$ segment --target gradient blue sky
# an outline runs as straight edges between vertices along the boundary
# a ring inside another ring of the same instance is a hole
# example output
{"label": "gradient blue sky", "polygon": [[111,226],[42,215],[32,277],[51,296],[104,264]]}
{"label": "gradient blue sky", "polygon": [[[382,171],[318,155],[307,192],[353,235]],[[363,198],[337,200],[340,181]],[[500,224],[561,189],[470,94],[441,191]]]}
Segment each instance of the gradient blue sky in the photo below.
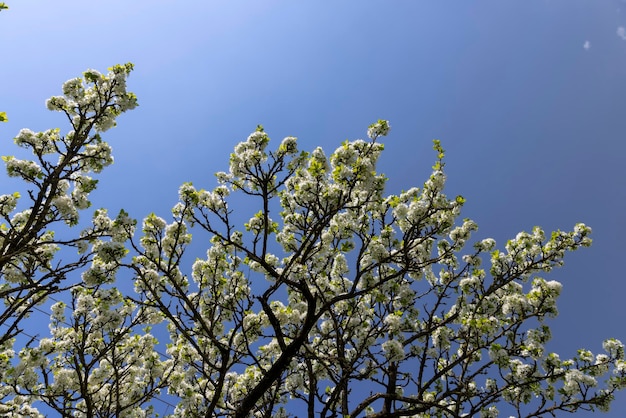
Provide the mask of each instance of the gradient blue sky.
{"label": "gradient blue sky", "polygon": [[[8,112],[10,122],[0,125],[0,155],[16,153],[10,141],[23,126],[36,130],[67,126],[61,115],[48,112],[43,105],[46,98],[59,93],[61,84],[89,67],[104,71],[111,65],[131,61],[137,66],[128,83],[139,99],[140,107],[120,118],[117,128],[106,133],[115,155],[115,165],[104,171],[93,204],[115,213],[123,207],[138,219],[153,211],[165,217],[176,200],[178,186],[186,180],[204,188],[214,186],[213,172],[227,169],[228,156],[234,145],[261,123],[276,142],[286,135],[298,136],[301,149],[311,150],[319,144],[329,153],[345,139],[363,137],[368,125],[379,118],[390,119],[392,128],[379,169],[390,177],[389,193],[423,184],[436,155],[431,151],[432,139],[439,138],[447,152],[448,194],[463,194],[467,198],[464,214],[479,224],[478,237],[495,237],[501,245],[518,232],[539,225],[547,230],[568,229],[581,220],[594,228],[594,245],[566,258],[566,266],[545,277],[564,282],[559,318],[552,321],[553,341],[550,347],[566,357],[582,346],[598,352],[602,340],[612,336],[626,342],[624,321],[626,284],[622,262],[626,257],[626,163],[626,29],[626,0],[449,1],[211,1],[189,0],[178,2],[135,0],[84,1],[12,0],[10,10],[0,13],[0,109]],[[607,417],[626,417],[626,393],[621,393]],[[18,186],[1,175],[2,194],[11,192]]]}

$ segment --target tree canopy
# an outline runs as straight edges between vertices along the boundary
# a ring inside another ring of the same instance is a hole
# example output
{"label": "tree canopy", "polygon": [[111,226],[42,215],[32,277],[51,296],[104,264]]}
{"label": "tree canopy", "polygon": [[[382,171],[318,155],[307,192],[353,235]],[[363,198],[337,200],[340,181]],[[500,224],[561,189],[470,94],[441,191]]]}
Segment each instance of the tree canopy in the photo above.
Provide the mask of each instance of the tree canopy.
{"label": "tree canopy", "polygon": [[[582,348],[575,357],[564,359],[545,348],[551,336],[548,320],[556,315],[561,284],[540,276],[562,265],[566,253],[591,244],[590,227],[579,223],[571,230],[547,234],[539,227],[520,233],[499,247],[493,239],[474,239],[477,223],[460,217],[465,198],[445,196],[445,153],[439,141],[434,142],[435,164],[424,184],[395,195],[385,195],[386,177],[375,169],[391,125],[382,119],[368,127],[366,140],[345,141],[328,156],[320,147],[310,152],[299,151],[296,138],[287,137],[274,147],[261,125],[233,149],[228,172],[216,172],[216,186],[206,189],[183,183],[169,219],[150,213],[140,224],[124,210],[112,218],[104,207],[93,211],[90,222],[81,217],[91,206],[89,195],[99,183],[94,177],[113,161],[110,146],[102,137],[119,115],[137,106],[137,98],[125,88],[133,64],[112,66],[106,75],[92,69],[63,85],[63,95],[48,99],[47,108],[64,114],[70,126],[67,132],[20,130],[14,143],[33,152],[31,159],[3,156],[8,175],[25,181],[26,196],[13,192],[0,196],[0,295],[6,306],[0,318],[7,331],[0,336],[0,413],[11,416],[146,417],[165,410],[172,417],[220,416],[421,417],[498,416],[499,412],[517,416],[548,416],[560,411],[607,410],[616,391],[626,386],[626,366],[622,342],[608,338],[600,355]],[[51,305],[50,336],[26,341],[21,337],[34,309]],[[208,245],[205,257],[190,261],[188,253],[192,245]]]}

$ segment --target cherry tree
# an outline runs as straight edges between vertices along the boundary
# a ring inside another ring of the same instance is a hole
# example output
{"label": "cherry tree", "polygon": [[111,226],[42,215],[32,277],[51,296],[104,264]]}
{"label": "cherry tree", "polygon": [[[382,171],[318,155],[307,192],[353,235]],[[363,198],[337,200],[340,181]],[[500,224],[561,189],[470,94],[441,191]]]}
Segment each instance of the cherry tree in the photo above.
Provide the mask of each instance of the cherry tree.
{"label": "cherry tree", "polygon": [[[23,179],[30,188],[26,205],[16,193],[1,196],[0,263],[1,295],[7,309],[0,319],[10,330],[0,340],[0,413],[36,417],[52,410],[60,416],[95,417],[155,417],[163,398],[174,404],[167,416],[446,417],[511,415],[529,417],[584,410],[607,410],[616,391],[626,386],[626,366],[622,342],[606,339],[601,354],[582,349],[566,360],[545,348],[550,338],[549,319],[556,316],[561,284],[540,277],[561,264],[566,253],[591,244],[591,229],[583,224],[547,236],[541,228],[519,234],[500,247],[493,239],[472,239],[477,226],[471,219],[460,219],[464,198],[445,196],[444,148],[436,140],[434,169],[423,185],[392,196],[385,193],[386,177],[375,170],[390,124],[381,120],[368,127],[367,140],[344,141],[329,157],[320,147],[310,152],[299,151],[296,138],[288,137],[272,148],[268,134],[260,126],[231,153],[228,172],[217,172],[215,187],[204,189],[188,183],[180,186],[179,199],[168,219],[152,213],[138,223],[124,210],[112,219],[105,209],[94,210],[90,226],[81,228],[78,215],[90,206],[88,195],[97,185],[90,176],[112,162],[111,149],[100,134],[115,125],[115,118],[136,105],[135,95],[126,91],[126,79],[133,65],[114,66],[106,76],[93,70],[64,84],[63,95],[49,99],[48,108],[65,114],[71,126],[69,133],[20,131],[14,142],[33,151],[33,161],[4,157],[8,174]],[[14,346],[31,311],[54,294],[49,336]],[[205,258],[191,260],[188,252],[199,243],[209,243]],[[121,291],[117,279],[133,281],[135,291]],[[53,230],[63,227],[63,238],[57,238]]]}

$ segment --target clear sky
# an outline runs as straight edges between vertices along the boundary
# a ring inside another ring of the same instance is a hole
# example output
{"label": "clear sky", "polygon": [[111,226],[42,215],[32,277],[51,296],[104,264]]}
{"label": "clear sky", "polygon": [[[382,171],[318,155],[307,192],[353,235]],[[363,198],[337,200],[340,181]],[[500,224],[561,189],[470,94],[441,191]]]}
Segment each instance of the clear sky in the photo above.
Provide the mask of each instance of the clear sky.
{"label": "clear sky", "polygon": [[[115,164],[104,171],[93,204],[116,213],[122,207],[139,220],[151,211],[165,217],[176,200],[178,186],[187,180],[207,189],[214,185],[213,173],[226,169],[231,148],[261,124],[276,142],[288,135],[298,136],[301,149],[311,150],[320,144],[329,154],[344,140],[364,137],[368,125],[381,117],[393,125],[379,169],[389,177],[389,193],[423,184],[435,159],[431,140],[438,137],[447,151],[448,195],[462,194],[467,200],[463,216],[473,218],[479,225],[478,237],[494,237],[501,245],[518,232],[539,225],[549,230],[572,228],[575,222],[585,222],[594,229],[594,246],[566,257],[566,266],[545,277],[564,282],[559,318],[550,322],[554,336],[550,348],[569,358],[581,346],[599,352],[603,338],[614,337],[626,342],[625,308],[626,210],[626,0],[448,1],[283,1],[133,0],[85,1],[13,0],[0,15],[0,110],[7,111],[10,121],[0,126],[0,155],[16,153],[10,141],[22,127],[41,130],[53,127],[69,128],[61,115],[47,112],[44,99],[60,93],[61,84],[90,67],[103,71],[115,63],[133,62],[136,66],[128,85],[137,95],[141,106],[118,119],[118,127],[104,135],[114,148]],[[626,393],[621,393],[607,417],[626,417]],[[15,186],[2,175],[0,193],[11,193]]]}

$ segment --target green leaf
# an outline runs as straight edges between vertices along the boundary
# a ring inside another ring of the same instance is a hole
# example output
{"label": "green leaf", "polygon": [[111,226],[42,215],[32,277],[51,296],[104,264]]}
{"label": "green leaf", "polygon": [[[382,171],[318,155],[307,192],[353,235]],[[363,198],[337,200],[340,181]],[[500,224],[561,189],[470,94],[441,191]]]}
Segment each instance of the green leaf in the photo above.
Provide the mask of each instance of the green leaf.
{"label": "green leaf", "polygon": [[[8,118],[6,112],[0,112],[0,122],[7,122],[8,120]],[[2,3],[0,3],[0,11],[2,7]]]}

